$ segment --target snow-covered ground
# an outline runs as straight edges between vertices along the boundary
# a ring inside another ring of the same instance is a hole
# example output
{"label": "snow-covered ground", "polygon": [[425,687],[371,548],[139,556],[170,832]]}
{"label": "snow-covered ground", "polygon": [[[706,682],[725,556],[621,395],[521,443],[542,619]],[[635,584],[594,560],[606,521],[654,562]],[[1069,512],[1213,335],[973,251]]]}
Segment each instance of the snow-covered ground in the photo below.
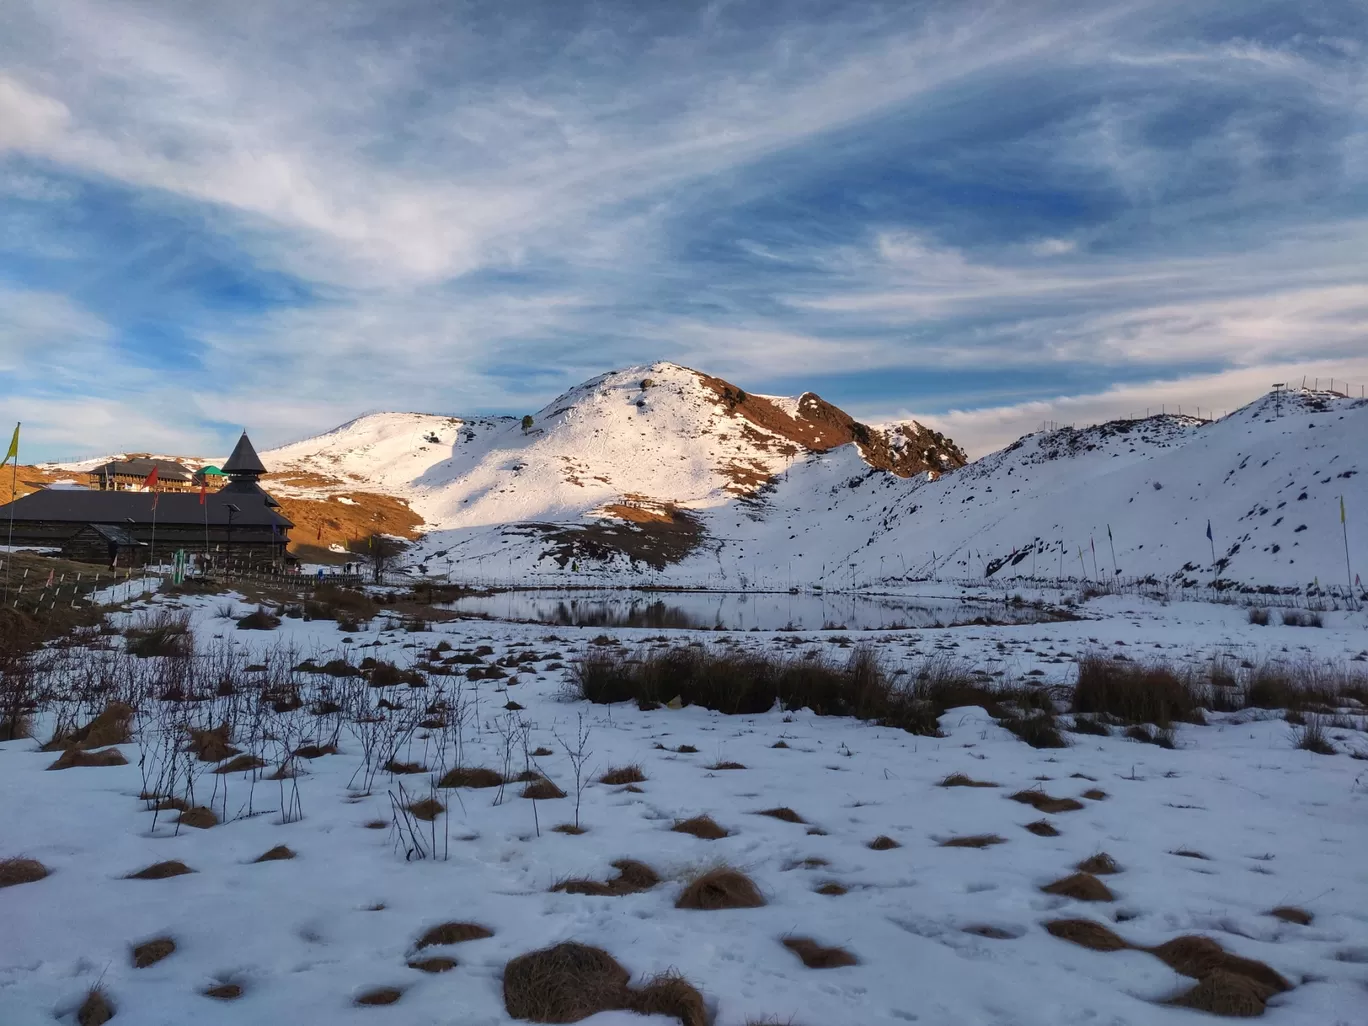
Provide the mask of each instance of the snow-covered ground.
{"label": "snow-covered ground", "polygon": [[[412,633],[378,618],[359,633],[342,634],[332,622],[285,620],[277,631],[245,631],[215,614],[224,598],[183,599],[202,651],[232,643],[242,662],[331,658],[344,651],[406,665],[443,640],[461,652],[488,645],[485,663],[531,648],[539,656],[504,681],[433,677],[430,690],[386,689],[396,703],[424,702],[457,680],[480,704],[463,731],[466,766],[502,767],[501,725],[525,723],[536,766],[572,796],[537,802],[488,790],[442,790],[437,839],[449,838],[449,858],[408,861],[391,822],[391,790],[426,795],[428,775],[379,776],[369,795],[356,787],[361,742],[344,726],[338,753],[310,760],[298,782],[302,820],[282,823],[279,783],[250,785],[243,774],[199,777],[197,795],[226,783],[225,822],[208,830],[172,827],[173,814],[146,811],[137,743],[122,746],[130,765],[53,771],[32,740],[0,744],[0,856],[29,855],[52,869],[47,878],[0,891],[0,1023],[27,1026],[70,1014],[97,982],[115,1003],[118,1024],[311,1023],[506,1024],[499,973],[510,957],[566,939],[602,946],[639,978],[674,967],[704,992],[716,1026],[775,1023],[1186,1026],[1209,1018],[1158,1003],[1192,985],[1147,952],[1090,952],[1047,934],[1042,922],[1074,916],[1105,923],[1139,946],[1194,932],[1214,937],[1230,952],[1267,962],[1296,986],[1271,1000],[1265,1020],[1287,1026],[1368,1024],[1368,764],[1347,754],[1368,751],[1368,733],[1334,728],[1334,757],[1294,749],[1288,724],[1271,714],[1211,714],[1209,726],[1179,726],[1175,751],[1127,740],[1070,734],[1068,749],[1033,750],[973,707],[948,712],[940,739],[804,712],[729,717],[695,708],[641,712],[634,705],[592,706],[565,697],[565,664],[606,637],[629,647],[686,641],[843,658],[864,640],[895,670],[947,655],[1001,679],[1068,684],[1076,657],[1091,650],[1196,662],[1318,659],[1355,667],[1368,653],[1365,613],[1327,613],[1323,629],[1249,625],[1241,608],[1097,599],[1078,622],[891,632],[709,633],[584,629],[463,620]],[[673,903],[687,876],[721,861],[748,872],[766,896],[765,907],[730,911],[680,911]],[[610,862],[627,856],[650,864],[665,881],[643,893],[605,898],[548,891],[565,876],[611,877]],[[581,724],[589,732],[586,776],[637,763],[647,777],[637,793],[593,782],[583,792],[580,836],[552,831],[575,817],[571,757]],[[418,936],[441,921],[480,922],[493,937],[422,952],[457,958],[452,971],[431,975],[408,967]],[[1123,867],[1105,880],[1116,900],[1080,903],[1039,889],[1103,850]],[[1030,787],[1066,798],[1101,789],[1078,810],[1047,817],[1060,834],[1041,838],[1022,828],[1042,815],[1006,796]],[[809,970],[780,941],[792,934],[847,948],[859,965]],[[130,945],[169,935],[177,951],[148,969],[131,967]],[[674,820],[708,813],[731,834],[712,842],[669,830]],[[401,757],[436,767],[439,731],[419,731]],[[168,880],[128,880],[126,874],[174,858],[196,872]],[[353,1006],[356,994],[381,985],[403,990],[390,1008]],[[1005,842],[980,849],[940,846],[944,839],[996,833]],[[673,1021],[612,1012],[585,1021],[597,1026]],[[1311,925],[1293,925],[1266,914],[1288,904],[1314,914]],[[243,997],[227,1003],[200,994],[220,981],[240,984]],[[797,810],[805,825],[756,814],[779,805]],[[292,861],[252,861],[281,843],[298,853]],[[938,787],[952,772],[999,787]],[[883,834],[901,846],[873,851],[866,844]],[[846,894],[817,893],[834,881]],[[746,768],[709,770],[723,760]]]}

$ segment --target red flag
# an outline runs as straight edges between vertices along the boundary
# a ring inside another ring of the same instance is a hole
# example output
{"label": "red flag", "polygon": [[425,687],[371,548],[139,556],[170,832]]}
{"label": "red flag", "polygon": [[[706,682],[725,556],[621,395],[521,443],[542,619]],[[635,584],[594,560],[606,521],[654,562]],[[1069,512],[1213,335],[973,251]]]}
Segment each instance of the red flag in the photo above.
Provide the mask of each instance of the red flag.
{"label": "red flag", "polygon": [[144,487],[150,490],[155,488],[158,482],[158,469],[156,464],[147,476],[144,483]]}
{"label": "red flag", "polygon": [[54,578],[55,570],[50,570],[49,576],[46,583],[44,587],[49,588],[52,586]]}
{"label": "red flag", "polygon": [[199,504],[204,506],[206,496],[207,486],[206,484],[202,483],[199,493]]}

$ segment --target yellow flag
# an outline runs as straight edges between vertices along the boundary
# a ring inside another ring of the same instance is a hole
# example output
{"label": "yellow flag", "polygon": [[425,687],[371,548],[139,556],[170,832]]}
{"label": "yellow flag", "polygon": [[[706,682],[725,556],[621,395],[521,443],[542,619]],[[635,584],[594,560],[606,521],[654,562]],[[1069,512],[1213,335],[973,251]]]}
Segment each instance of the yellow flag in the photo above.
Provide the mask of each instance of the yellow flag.
{"label": "yellow flag", "polygon": [[12,458],[14,458],[17,467],[18,446],[20,429],[20,425],[16,424],[10,444],[3,461],[0,461],[0,466],[2,466]]}

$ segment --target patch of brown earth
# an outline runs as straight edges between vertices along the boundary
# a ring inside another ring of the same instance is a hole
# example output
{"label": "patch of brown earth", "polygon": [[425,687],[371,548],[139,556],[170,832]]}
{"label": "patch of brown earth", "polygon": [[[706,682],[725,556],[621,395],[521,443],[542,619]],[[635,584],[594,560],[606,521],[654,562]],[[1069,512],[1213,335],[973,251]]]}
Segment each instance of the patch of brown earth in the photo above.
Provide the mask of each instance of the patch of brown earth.
{"label": "patch of brown earth", "polygon": [[1041,890],[1046,893],[1083,901],[1114,901],[1115,897],[1102,881],[1087,873],[1077,873],[1041,887]]}
{"label": "patch of brown earth", "polygon": [[827,969],[858,965],[858,959],[845,949],[838,947],[826,947],[807,937],[787,937],[782,940],[783,945],[798,956],[806,967],[814,969]]}

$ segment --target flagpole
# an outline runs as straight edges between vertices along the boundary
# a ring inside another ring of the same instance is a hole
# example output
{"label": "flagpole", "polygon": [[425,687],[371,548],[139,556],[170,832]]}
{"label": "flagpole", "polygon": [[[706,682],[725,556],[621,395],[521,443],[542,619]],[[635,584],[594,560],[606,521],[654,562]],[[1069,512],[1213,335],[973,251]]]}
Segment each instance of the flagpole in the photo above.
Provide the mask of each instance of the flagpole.
{"label": "flagpole", "polygon": [[12,470],[12,486],[10,506],[10,513],[5,564],[4,603],[8,603],[8,590],[11,566],[13,559],[13,549],[12,542],[15,507],[17,500],[17,477],[18,455],[17,445],[21,422],[16,424],[14,436],[14,464]]}

